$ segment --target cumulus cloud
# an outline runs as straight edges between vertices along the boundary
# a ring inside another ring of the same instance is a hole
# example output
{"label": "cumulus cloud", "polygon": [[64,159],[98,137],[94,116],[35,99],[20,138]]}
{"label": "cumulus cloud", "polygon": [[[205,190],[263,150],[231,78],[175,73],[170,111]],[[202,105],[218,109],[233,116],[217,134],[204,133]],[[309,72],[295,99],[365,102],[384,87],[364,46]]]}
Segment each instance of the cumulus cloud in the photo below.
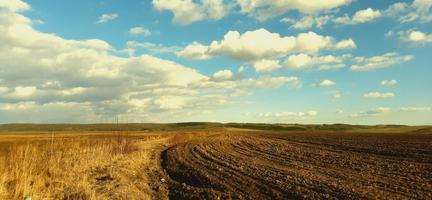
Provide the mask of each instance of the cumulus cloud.
{"label": "cumulus cloud", "polygon": [[397,84],[397,80],[384,80],[380,82],[380,85],[383,86],[395,86]]}
{"label": "cumulus cloud", "polygon": [[319,86],[323,87],[327,87],[336,85],[337,84],[333,81],[329,80],[322,80],[319,84]]}
{"label": "cumulus cloud", "polygon": [[196,1],[190,0],[153,0],[152,2],[155,9],[162,11],[169,11],[173,13],[173,22],[183,25],[205,20],[218,20],[234,12],[249,16],[261,21],[281,15],[290,11],[297,11],[309,15],[316,14],[332,10],[351,3],[351,0],[336,0],[320,1],[316,0],[302,1],[298,0],[292,1],[270,0],[237,0],[233,1],[219,0],[200,0]]}
{"label": "cumulus cloud", "polygon": [[110,21],[114,20],[119,17],[119,15],[115,13],[110,13],[112,14],[103,14],[100,16],[99,17],[96,23],[106,23]]}
{"label": "cumulus cloud", "polygon": [[347,48],[352,48],[354,45],[337,45],[332,37],[319,35],[313,32],[301,33],[296,36],[288,36],[284,37],[277,33],[272,33],[264,29],[260,29],[252,31],[248,31],[242,34],[237,31],[230,31],[224,35],[224,39],[219,41],[215,40],[209,45],[205,45],[195,42],[187,46],[177,54],[181,57],[192,59],[207,59],[213,56],[226,56],[233,59],[241,61],[253,63],[260,60],[279,58],[291,53],[316,53],[323,49],[334,50],[336,45],[338,49]]}
{"label": "cumulus cloud", "polygon": [[424,45],[430,43],[432,43],[432,34],[423,32],[418,30],[409,30],[407,31],[401,31],[397,33],[402,41],[415,45]]}
{"label": "cumulus cloud", "polygon": [[371,117],[380,115],[391,112],[391,109],[386,107],[380,107],[378,108],[366,111],[361,111],[351,115],[351,117]]}
{"label": "cumulus cloud", "polygon": [[137,36],[141,35],[145,37],[149,36],[151,35],[151,31],[148,29],[141,27],[134,27],[129,30],[129,34],[132,36]]}
{"label": "cumulus cloud", "polygon": [[297,19],[286,17],[280,20],[282,23],[286,23],[291,24],[290,28],[295,29],[306,29],[314,27],[321,28],[326,24],[331,22],[338,25],[350,25],[374,22],[375,21],[381,18],[396,18],[400,22],[405,23],[414,22],[423,23],[427,23],[432,21],[432,0],[415,0],[411,3],[405,2],[397,2],[390,5],[387,9],[377,10],[379,9],[368,8],[361,10],[356,11],[355,13],[351,15],[345,14],[341,16],[329,15],[320,15],[319,13],[314,15],[306,14]]}
{"label": "cumulus cloud", "polygon": [[213,74],[213,78],[216,80],[229,80],[233,78],[233,73],[229,70],[221,70],[219,71],[218,71]]}
{"label": "cumulus cloud", "polygon": [[393,52],[391,53],[387,53],[380,56],[366,57],[356,57],[355,60],[355,64],[349,68],[353,71],[369,71],[384,68],[389,67],[393,65],[400,64],[412,60],[414,57],[410,55],[400,55],[397,53]]}
{"label": "cumulus cloud", "polygon": [[30,6],[26,3],[20,0],[4,0],[0,1],[0,8],[4,8],[14,12],[24,11],[30,9]]}
{"label": "cumulus cloud", "polygon": [[169,11],[173,13],[173,22],[184,25],[190,24],[198,21],[207,20],[218,20],[222,18],[228,14],[232,6],[225,4],[223,0],[202,0],[198,1],[188,0],[153,0],[152,3],[155,8],[160,11]]}
{"label": "cumulus cloud", "polygon": [[346,13],[344,16],[335,18],[333,20],[334,23],[342,25],[358,24],[371,22],[376,20],[377,19],[382,16],[381,12],[378,10],[373,10],[372,8],[368,8],[366,9],[357,11],[352,17],[349,17]]}
{"label": "cumulus cloud", "polygon": [[[303,69],[310,68],[316,66],[320,66],[321,71],[322,70],[327,70],[336,67],[340,68],[341,66],[338,64],[342,64],[343,60],[342,58],[330,55],[324,56],[312,56],[305,54],[295,54],[290,56],[285,60],[283,64],[287,67],[291,69]],[[334,67],[329,67],[329,66],[333,66]]]}
{"label": "cumulus cloud", "polygon": [[334,48],[338,50],[341,49],[352,49],[357,48],[357,47],[354,41],[350,38],[348,39],[342,40],[338,42],[334,45]]}
{"label": "cumulus cloud", "polygon": [[[7,5],[2,2],[0,12],[0,46],[0,121],[5,122],[25,121],[30,122],[96,122],[109,119],[116,115],[126,116],[142,120],[165,119],[178,119],[191,110],[210,110],[229,105],[235,95],[248,94],[251,88],[276,88],[284,86],[299,87],[301,83],[299,78],[288,76],[265,77],[216,80],[200,73],[196,70],[169,60],[162,59],[146,54],[138,56],[122,57],[115,55],[116,51],[107,42],[98,39],[82,40],[70,40],[48,33],[44,33],[34,29],[30,19],[16,12],[18,8]],[[138,48],[159,48],[156,44],[130,43],[129,45]],[[224,72],[214,76],[228,78],[228,73]]]}
{"label": "cumulus cloud", "polygon": [[327,15],[319,16],[305,15],[307,16],[304,16],[299,19],[294,19],[286,17],[280,20],[280,22],[285,23],[291,24],[290,28],[293,29],[302,29],[300,30],[308,29],[312,27],[314,27],[321,28],[331,20],[332,16]]}
{"label": "cumulus cloud", "polygon": [[337,8],[351,3],[351,0],[331,0],[325,1],[313,0],[305,1],[297,0],[291,1],[269,0],[237,0],[237,2],[240,7],[240,12],[247,15],[251,16],[261,21],[267,20],[267,19],[281,15],[289,11],[294,10],[304,14],[315,14]]}
{"label": "cumulus cloud", "polygon": [[409,33],[408,40],[412,42],[432,42],[432,34],[428,34],[418,31],[413,31]]}
{"label": "cumulus cloud", "polygon": [[395,96],[395,94],[391,92],[382,93],[378,92],[370,92],[363,95],[366,98],[391,98]]}
{"label": "cumulus cloud", "polygon": [[168,11],[173,13],[173,22],[184,25],[205,20],[218,20],[232,13],[247,15],[256,19],[262,21],[282,15],[290,11],[295,11],[300,12],[303,16],[299,19],[294,20],[289,18],[284,18],[281,22],[292,23],[291,28],[302,29],[306,29],[315,26],[319,28],[331,21],[334,23],[343,25],[352,24],[357,24],[371,22],[381,17],[391,17],[396,18],[401,22],[409,22],[418,21],[423,23],[432,21],[432,16],[431,12],[432,4],[430,0],[415,0],[411,3],[401,2],[394,3],[386,9],[380,10],[375,10],[372,8],[368,8],[358,11],[351,16],[347,14],[340,17],[335,17],[328,15],[320,15],[349,4],[353,1],[351,0],[340,0],[322,1],[314,0],[304,1],[296,0],[292,1],[270,0],[236,0],[232,1],[224,0],[153,0],[152,3],[155,9],[161,11]]}
{"label": "cumulus cloud", "polygon": [[209,51],[209,47],[204,45],[197,42],[193,42],[193,43],[186,46],[183,50],[176,52],[176,54],[177,56],[192,60],[206,60],[210,58],[212,58],[211,57],[208,52]]}
{"label": "cumulus cloud", "polygon": [[264,60],[260,60],[254,63],[253,64],[253,68],[258,72],[267,72],[272,71],[281,67],[278,60],[274,60],[262,59]]}

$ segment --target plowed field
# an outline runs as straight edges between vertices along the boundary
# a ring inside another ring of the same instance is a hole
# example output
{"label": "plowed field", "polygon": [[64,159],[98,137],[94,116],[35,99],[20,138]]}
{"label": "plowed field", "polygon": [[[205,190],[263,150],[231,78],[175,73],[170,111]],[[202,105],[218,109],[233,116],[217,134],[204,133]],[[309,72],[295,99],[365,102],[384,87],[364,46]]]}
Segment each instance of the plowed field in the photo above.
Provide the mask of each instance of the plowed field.
{"label": "plowed field", "polygon": [[241,133],[239,134],[224,134],[187,141],[169,148],[161,153],[161,165],[166,173],[169,195],[170,199],[432,199],[432,136],[419,134],[323,133]]}

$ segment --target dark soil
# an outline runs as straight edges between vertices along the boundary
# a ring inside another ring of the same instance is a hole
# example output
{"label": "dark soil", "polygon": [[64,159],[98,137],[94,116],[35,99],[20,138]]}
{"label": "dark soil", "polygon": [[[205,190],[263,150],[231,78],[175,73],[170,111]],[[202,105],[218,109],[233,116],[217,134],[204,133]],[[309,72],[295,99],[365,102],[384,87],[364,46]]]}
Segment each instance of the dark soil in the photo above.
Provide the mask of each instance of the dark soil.
{"label": "dark soil", "polygon": [[418,134],[405,134],[319,133],[279,133],[258,134],[252,133],[213,136],[189,141],[172,147],[161,153],[161,164],[167,176],[169,199],[432,199],[432,135]]}

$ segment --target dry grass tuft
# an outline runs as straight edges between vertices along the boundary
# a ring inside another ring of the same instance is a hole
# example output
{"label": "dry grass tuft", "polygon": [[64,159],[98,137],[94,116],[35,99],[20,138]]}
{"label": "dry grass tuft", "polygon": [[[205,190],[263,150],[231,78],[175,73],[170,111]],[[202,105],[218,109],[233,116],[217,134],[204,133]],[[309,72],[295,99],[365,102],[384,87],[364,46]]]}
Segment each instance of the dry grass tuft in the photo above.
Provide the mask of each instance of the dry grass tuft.
{"label": "dry grass tuft", "polygon": [[148,177],[143,169],[149,165],[149,145],[154,145],[153,140],[147,140],[128,137],[96,138],[62,137],[56,137],[45,140],[22,142],[10,145],[0,151],[0,199],[23,199],[30,196],[34,199],[150,199],[150,189],[148,185]]}

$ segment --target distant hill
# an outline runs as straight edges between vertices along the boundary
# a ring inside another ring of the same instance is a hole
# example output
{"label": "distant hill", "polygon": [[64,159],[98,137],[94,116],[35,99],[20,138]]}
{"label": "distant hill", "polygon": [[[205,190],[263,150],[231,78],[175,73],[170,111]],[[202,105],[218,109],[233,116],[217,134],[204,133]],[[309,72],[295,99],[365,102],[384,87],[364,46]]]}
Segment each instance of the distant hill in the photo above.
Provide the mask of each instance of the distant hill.
{"label": "distant hill", "polygon": [[146,123],[96,124],[0,124],[0,132],[39,131],[117,131],[164,131],[187,130],[222,128],[235,128],[260,130],[283,131],[332,131],[353,132],[357,131],[376,132],[390,132],[394,131],[399,132],[419,132],[432,133],[432,126],[418,126],[394,125],[374,125],[376,126],[364,125],[336,124],[277,124],[255,123],[221,123],[199,122],[184,122],[182,123]]}
{"label": "distant hill", "polygon": [[0,124],[0,131],[113,131],[117,130],[128,131],[146,131],[169,130],[190,129],[207,128],[218,127],[222,127],[222,124],[216,123],[187,122],[189,123],[155,124],[157,123],[144,123],[112,124]]}

